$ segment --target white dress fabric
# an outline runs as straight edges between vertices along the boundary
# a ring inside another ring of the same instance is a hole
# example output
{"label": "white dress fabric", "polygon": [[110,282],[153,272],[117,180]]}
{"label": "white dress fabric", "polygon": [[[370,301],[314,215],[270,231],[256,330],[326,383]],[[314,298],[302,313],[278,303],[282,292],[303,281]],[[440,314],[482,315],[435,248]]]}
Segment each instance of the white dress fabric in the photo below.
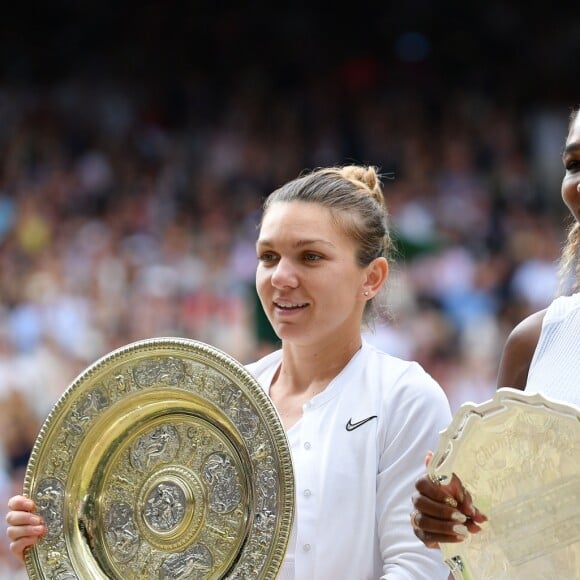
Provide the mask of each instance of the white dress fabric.
{"label": "white dress fabric", "polygon": [[[437,449],[440,433],[450,422],[451,414],[445,393],[432,377],[417,363],[404,361],[382,352],[363,340],[363,346],[325,390],[303,406],[303,417],[289,432],[296,486],[296,516],[294,526],[295,542],[287,554],[287,559],[279,577],[285,580],[376,580],[383,577],[392,580],[447,580],[449,572],[439,550],[426,548],[414,535],[409,519],[415,480],[425,472],[424,460],[426,451]],[[280,350],[247,367],[268,392],[274,376],[281,362]]]}
{"label": "white dress fabric", "polygon": [[531,363],[527,381],[526,392],[534,393],[538,392],[551,399],[580,407],[580,292],[571,296],[565,296],[555,299],[548,308],[544,317],[540,337]]}

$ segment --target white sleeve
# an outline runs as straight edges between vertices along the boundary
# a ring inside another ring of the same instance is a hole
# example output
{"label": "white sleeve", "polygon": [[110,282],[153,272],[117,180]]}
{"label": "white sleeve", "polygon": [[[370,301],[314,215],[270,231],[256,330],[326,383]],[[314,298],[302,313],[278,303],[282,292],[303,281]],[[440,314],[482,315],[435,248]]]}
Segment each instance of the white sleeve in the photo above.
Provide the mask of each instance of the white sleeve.
{"label": "white sleeve", "polygon": [[410,521],[416,479],[425,473],[425,452],[437,449],[440,431],[447,427],[452,417],[447,398],[441,387],[416,363],[400,378],[387,402],[389,419],[385,425],[377,479],[377,521],[381,553],[383,562],[383,578],[388,580],[447,579],[450,571],[438,549],[427,548],[414,534]]}

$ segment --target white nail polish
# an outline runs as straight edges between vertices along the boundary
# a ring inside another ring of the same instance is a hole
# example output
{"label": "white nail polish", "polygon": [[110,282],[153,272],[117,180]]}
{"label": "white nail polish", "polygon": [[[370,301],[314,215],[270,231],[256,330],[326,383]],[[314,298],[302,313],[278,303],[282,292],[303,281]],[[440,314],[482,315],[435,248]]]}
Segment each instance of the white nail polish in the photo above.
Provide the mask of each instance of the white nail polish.
{"label": "white nail polish", "polygon": [[452,529],[454,533],[461,537],[466,538],[468,535],[468,530],[466,526],[459,524],[455,524]]}
{"label": "white nail polish", "polygon": [[452,519],[461,523],[465,523],[467,520],[467,516],[464,514],[458,511],[454,511],[451,515]]}

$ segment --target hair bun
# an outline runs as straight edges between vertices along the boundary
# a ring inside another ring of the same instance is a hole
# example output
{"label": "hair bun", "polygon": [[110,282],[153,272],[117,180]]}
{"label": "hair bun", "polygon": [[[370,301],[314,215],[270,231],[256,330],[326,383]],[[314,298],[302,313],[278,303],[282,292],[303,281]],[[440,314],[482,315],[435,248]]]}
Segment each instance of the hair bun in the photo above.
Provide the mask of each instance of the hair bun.
{"label": "hair bun", "polygon": [[372,166],[349,165],[342,167],[340,173],[342,177],[354,183],[369,193],[380,205],[384,206],[385,203],[380,178],[376,167]]}

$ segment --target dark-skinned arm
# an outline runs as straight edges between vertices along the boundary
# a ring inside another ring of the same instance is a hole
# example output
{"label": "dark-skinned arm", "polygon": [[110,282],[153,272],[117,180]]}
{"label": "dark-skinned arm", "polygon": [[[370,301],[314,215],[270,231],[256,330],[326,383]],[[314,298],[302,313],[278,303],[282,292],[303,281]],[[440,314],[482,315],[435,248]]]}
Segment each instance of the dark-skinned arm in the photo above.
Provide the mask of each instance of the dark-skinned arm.
{"label": "dark-skinned arm", "polygon": [[542,310],[527,317],[514,328],[508,337],[505,344],[500,362],[497,383],[497,388],[508,387],[524,391],[530,366],[539,338],[546,310]]}

